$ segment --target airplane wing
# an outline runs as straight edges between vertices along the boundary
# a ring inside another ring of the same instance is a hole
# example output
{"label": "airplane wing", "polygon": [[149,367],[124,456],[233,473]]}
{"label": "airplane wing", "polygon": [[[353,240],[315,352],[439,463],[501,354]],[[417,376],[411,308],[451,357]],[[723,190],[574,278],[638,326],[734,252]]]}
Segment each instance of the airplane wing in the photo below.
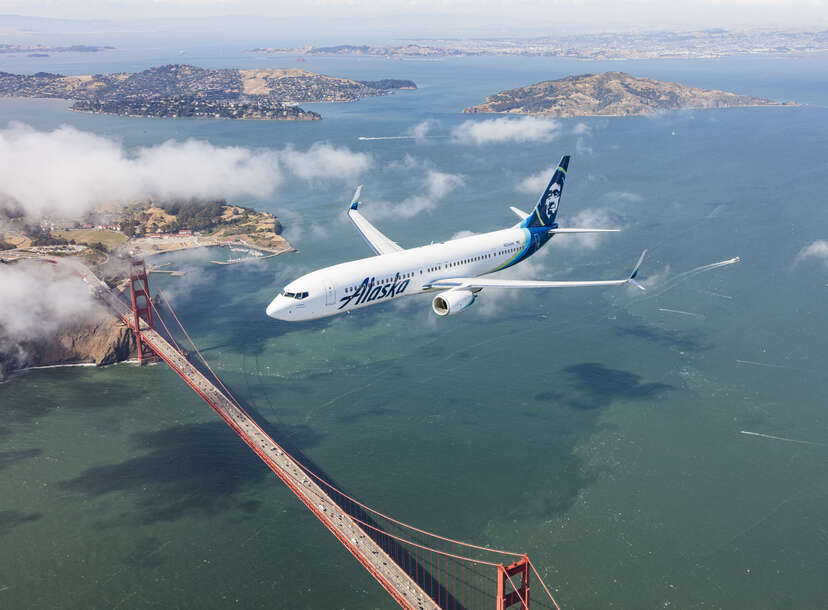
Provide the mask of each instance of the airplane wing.
{"label": "airplane wing", "polygon": [[387,254],[403,250],[398,244],[391,240],[383,234],[366,219],[362,215],[358,210],[359,199],[361,192],[362,184],[356,190],[348,211],[348,215],[355,226],[365,240],[375,253],[380,255]]}
{"label": "airplane wing", "polygon": [[430,282],[423,288],[468,289],[497,288],[557,288],[595,286],[607,286],[631,284],[642,290],[646,290],[635,279],[646,254],[647,250],[644,250],[629,277],[618,280],[584,281],[541,281],[494,279],[479,277],[459,278],[446,278]]}

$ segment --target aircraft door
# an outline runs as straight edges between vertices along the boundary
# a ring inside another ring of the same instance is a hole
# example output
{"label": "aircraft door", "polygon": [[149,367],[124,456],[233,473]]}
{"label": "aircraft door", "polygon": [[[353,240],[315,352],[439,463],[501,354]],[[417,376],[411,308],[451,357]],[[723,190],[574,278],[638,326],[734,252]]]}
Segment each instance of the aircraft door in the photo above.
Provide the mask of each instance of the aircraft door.
{"label": "aircraft door", "polygon": [[324,280],[325,294],[325,305],[328,306],[334,305],[336,301],[336,297],[335,290],[333,283],[329,280]]}

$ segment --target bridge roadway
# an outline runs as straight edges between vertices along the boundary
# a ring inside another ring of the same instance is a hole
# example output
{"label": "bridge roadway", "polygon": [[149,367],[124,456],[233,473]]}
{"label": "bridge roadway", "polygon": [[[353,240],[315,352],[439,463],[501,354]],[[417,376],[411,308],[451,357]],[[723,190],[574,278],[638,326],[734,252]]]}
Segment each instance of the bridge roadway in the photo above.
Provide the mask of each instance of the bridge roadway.
{"label": "bridge roadway", "polygon": [[[162,336],[142,323],[140,333],[156,354],[160,357],[197,393],[208,403],[243,440],[337,538],[402,607],[420,610],[435,610],[439,608],[418,584],[401,568],[390,557],[365,531],[330,498],[320,486],[303,471],[295,460],[274,441],[242,410],[238,407]],[[97,296],[107,304],[132,328],[134,323],[132,310],[85,266],[78,270]]]}

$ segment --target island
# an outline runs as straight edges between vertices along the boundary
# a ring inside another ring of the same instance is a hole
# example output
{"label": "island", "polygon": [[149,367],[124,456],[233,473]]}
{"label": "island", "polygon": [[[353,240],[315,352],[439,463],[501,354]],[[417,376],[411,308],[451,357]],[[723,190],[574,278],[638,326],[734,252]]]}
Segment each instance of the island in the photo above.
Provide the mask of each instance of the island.
{"label": "island", "polygon": [[116,47],[110,46],[76,45],[66,46],[55,46],[39,44],[32,45],[0,43],[0,54],[7,54],[26,53],[31,57],[46,57],[50,53],[73,52],[90,53],[112,50]]}
{"label": "island", "polygon": [[465,108],[463,113],[496,113],[542,115],[557,117],[596,116],[630,116],[651,114],[656,112],[689,108],[721,108],[734,107],[796,105],[789,102],[781,103],[767,99],[715,90],[708,90],[676,83],[632,76],[622,72],[606,72],[599,74],[587,74],[546,81],[497,93],[487,97],[484,103]]}
{"label": "island", "polygon": [[[129,258],[146,258],[149,273],[180,275],[180,271],[152,264],[150,256],[179,250],[206,247],[226,247],[231,258],[211,261],[226,266],[296,251],[282,235],[283,226],[273,214],[218,200],[214,201],[145,201],[122,207],[100,208],[81,220],[49,218],[33,224],[13,209],[0,207],[0,265],[32,265],[59,269],[59,265],[43,264],[66,257],[78,257],[113,288],[125,289]],[[116,317],[108,313],[87,317],[44,337],[15,342],[4,339],[3,323],[0,319],[0,381],[16,370],[33,367],[72,364],[93,364],[99,366],[127,360],[135,355],[134,334]]]}
{"label": "island", "polygon": [[208,69],[182,64],[170,64],[138,72],[72,76],[43,72],[27,75],[0,72],[0,96],[54,98],[73,100],[72,110],[144,117],[185,117],[278,120],[319,120],[320,114],[297,107],[298,103],[355,101],[368,96],[386,95],[400,89],[416,89],[416,84],[409,80],[389,79],[362,81],[316,74],[302,69]]}

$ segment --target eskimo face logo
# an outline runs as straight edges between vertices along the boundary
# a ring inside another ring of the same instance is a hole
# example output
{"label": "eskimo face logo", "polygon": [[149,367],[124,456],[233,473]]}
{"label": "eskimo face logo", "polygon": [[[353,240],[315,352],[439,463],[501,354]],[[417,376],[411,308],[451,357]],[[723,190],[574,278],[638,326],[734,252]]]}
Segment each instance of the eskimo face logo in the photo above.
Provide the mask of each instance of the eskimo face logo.
{"label": "eskimo face logo", "polygon": [[561,185],[557,183],[551,187],[549,194],[544,201],[545,206],[546,216],[550,217],[556,213],[561,195]]}
{"label": "eskimo face logo", "polygon": [[338,309],[344,309],[352,300],[357,305],[373,301],[384,298],[391,298],[403,294],[410,282],[408,278],[399,283],[399,272],[395,277],[393,282],[389,284],[375,284],[375,278],[365,278],[357,289],[353,292],[340,299],[341,304]]}

